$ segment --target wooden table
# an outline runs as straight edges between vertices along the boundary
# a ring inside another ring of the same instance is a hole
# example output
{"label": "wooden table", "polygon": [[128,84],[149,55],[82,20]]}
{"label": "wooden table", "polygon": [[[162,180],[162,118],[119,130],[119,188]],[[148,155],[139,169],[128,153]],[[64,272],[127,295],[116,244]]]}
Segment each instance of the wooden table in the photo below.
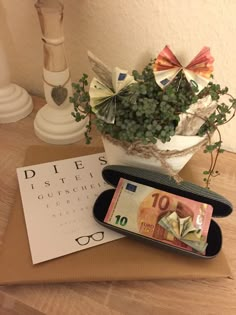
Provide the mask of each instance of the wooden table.
{"label": "wooden table", "polygon": [[[236,281],[229,279],[214,280],[140,281],[107,282],[93,283],[64,284],[48,285],[37,285],[0,287],[0,315],[7,315],[51,314],[60,315],[88,315],[93,314],[100,315],[116,315],[120,314],[135,315],[147,315],[152,314],[165,315],[214,314],[225,315],[236,314]],[[0,125],[0,149],[1,165],[0,188],[0,246],[14,200],[17,187],[15,168],[23,165],[24,155],[27,147],[38,144],[48,146],[34,135],[33,122],[36,113],[45,101],[37,97],[33,97],[34,103],[34,109],[33,113],[21,121],[15,123]],[[236,154],[226,152],[220,156],[218,169],[222,174],[213,180],[211,189],[225,196],[236,206]],[[236,272],[236,212],[227,218],[218,219],[224,234],[224,250],[234,275]],[[202,171],[206,169],[209,161],[207,155],[199,152],[192,159],[180,174],[186,179],[193,177],[195,183],[202,185]],[[98,135],[94,134],[96,144],[102,145]],[[78,146],[83,140],[75,144]]]}

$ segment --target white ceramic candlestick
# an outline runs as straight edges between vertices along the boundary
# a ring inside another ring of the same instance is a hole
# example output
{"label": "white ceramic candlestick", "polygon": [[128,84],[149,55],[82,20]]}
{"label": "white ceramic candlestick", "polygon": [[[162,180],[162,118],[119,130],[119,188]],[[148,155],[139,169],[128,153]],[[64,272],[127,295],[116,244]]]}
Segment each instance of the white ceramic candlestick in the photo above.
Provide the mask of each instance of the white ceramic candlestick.
{"label": "white ceramic candlestick", "polygon": [[52,86],[45,82],[53,82],[59,86],[64,84],[68,78],[70,74],[68,68],[66,70],[59,72],[51,72],[44,69],[43,71],[44,75],[44,88],[45,96],[47,104],[42,107],[38,112],[35,119],[34,124],[35,132],[38,137],[42,140],[48,143],[55,144],[67,144],[76,142],[84,136],[84,129],[86,122],[83,122],[83,124],[78,124],[72,116],[71,113],[73,109],[68,99],[69,95],[71,95],[71,79],[64,86],[68,92],[68,96],[64,102],[60,105],[56,104],[51,95],[52,91]]}
{"label": "white ceramic candlestick", "polygon": [[60,1],[54,0],[38,0],[35,6],[37,10],[43,37],[44,61],[43,77],[45,98],[46,98],[47,104],[41,109],[37,113],[34,123],[35,134],[43,141],[54,144],[67,144],[76,142],[84,136],[86,121],[76,122],[71,113],[74,111],[73,105],[69,102],[69,98],[72,94],[70,72],[66,62],[64,51],[63,18],[63,6]]}
{"label": "white ceramic candlestick", "polygon": [[32,100],[28,93],[21,87],[17,85],[10,82],[10,73],[8,64],[5,52],[0,40],[0,123],[8,123],[15,122],[19,120],[24,118],[32,112],[33,106]]}

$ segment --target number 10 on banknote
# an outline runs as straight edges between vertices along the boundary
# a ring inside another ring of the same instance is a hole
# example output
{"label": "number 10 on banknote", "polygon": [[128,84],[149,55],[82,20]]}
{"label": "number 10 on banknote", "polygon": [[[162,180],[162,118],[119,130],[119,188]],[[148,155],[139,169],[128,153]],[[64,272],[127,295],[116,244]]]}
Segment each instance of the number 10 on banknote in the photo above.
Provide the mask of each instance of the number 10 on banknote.
{"label": "number 10 on banknote", "polygon": [[207,245],[207,236],[212,215],[213,209],[211,205],[193,200],[158,189],[121,178],[119,182],[104,220],[105,223],[112,225],[125,230],[181,248],[190,251],[198,252],[204,255]]}

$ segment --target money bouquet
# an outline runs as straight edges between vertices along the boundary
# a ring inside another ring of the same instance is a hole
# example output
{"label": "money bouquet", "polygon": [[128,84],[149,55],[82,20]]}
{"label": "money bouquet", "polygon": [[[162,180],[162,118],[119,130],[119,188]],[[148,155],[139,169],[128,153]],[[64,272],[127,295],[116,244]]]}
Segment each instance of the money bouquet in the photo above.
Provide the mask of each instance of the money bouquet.
{"label": "money bouquet", "polygon": [[[153,169],[169,174],[179,181],[178,173],[196,151],[204,146],[204,151],[211,154],[211,161],[209,169],[204,172],[204,180],[208,188],[212,177],[220,174],[216,169],[216,164],[219,153],[223,152],[221,134],[218,126],[225,124],[234,117],[236,109],[236,99],[228,93],[228,88],[221,88],[219,84],[213,83],[213,58],[208,47],[204,47],[186,67],[182,66],[169,47],[167,45],[155,59],[150,61],[140,74],[135,69],[130,76],[126,70],[116,67],[112,70],[90,52],[88,55],[91,66],[96,75],[92,80],[88,89],[88,77],[85,73],[77,83],[73,83],[74,93],[70,99],[74,106],[73,115],[77,121],[88,119],[85,135],[88,144],[91,140],[91,131],[93,123],[101,133],[109,164],[126,164]],[[218,140],[213,143],[211,139],[214,132],[218,134]],[[223,95],[228,97],[228,103],[222,102],[221,98]]]}

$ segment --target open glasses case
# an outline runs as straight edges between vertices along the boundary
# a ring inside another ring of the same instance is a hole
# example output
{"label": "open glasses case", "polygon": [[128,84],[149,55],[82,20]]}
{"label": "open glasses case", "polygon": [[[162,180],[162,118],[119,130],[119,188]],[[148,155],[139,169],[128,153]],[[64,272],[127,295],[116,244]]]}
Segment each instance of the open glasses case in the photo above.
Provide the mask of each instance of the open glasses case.
{"label": "open glasses case", "polygon": [[110,165],[103,168],[102,175],[106,182],[114,187],[113,189],[109,189],[101,193],[95,202],[93,210],[94,217],[96,221],[104,226],[134,239],[145,242],[149,244],[176,251],[179,253],[184,253],[202,258],[213,258],[221,251],[223,237],[220,227],[212,218],[211,220],[207,240],[208,246],[207,246],[205,255],[196,252],[192,252],[163,242],[155,239],[155,240],[117,227],[103,222],[114,194],[116,187],[121,177],[122,178],[155,188],[177,195],[203,203],[210,204],[213,208],[213,212],[212,217],[225,217],[231,214],[232,210],[232,204],[227,199],[220,195],[205,188],[201,187],[189,182],[176,183],[170,176],[147,170],[135,168],[127,166],[115,165]]}

